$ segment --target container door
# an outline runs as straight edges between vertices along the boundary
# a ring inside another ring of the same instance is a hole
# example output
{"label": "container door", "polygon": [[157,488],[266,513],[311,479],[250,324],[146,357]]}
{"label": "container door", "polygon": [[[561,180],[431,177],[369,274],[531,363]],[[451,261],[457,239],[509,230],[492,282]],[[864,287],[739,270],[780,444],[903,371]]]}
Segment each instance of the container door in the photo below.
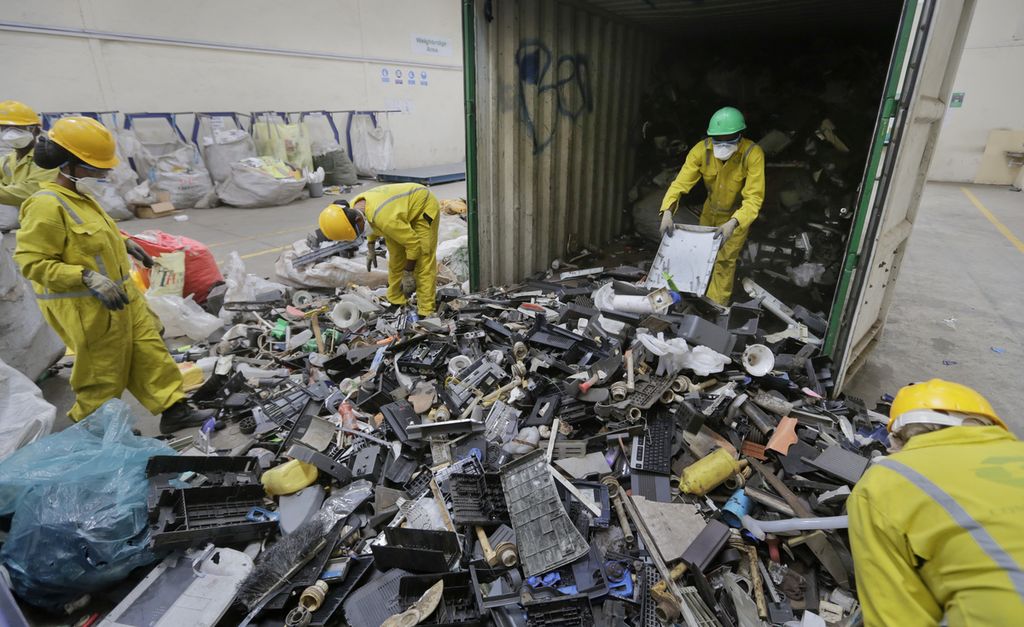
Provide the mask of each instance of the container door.
{"label": "container door", "polygon": [[830,317],[824,352],[834,357],[836,393],[861,364],[875,341],[879,339],[891,301],[906,245],[913,226],[925,180],[969,26],[975,0],[907,0],[903,10],[858,203],[842,273]]}

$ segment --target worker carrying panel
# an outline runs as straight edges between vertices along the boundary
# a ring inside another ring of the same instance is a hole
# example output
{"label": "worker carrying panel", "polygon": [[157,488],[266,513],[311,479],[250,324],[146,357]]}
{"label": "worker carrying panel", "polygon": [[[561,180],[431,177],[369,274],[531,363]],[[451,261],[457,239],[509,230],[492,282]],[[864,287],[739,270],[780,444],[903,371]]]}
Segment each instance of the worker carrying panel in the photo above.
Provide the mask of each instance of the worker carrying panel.
{"label": "worker carrying panel", "polygon": [[734,219],[737,224],[720,248],[711,281],[707,291],[708,297],[723,305],[727,304],[731,296],[737,260],[745,242],[751,225],[758,215],[765,196],[764,152],[757,144],[746,138],[739,138],[735,149],[724,160],[715,155],[719,149],[709,136],[690,150],[682,167],[663,198],[660,212],[675,211],[681,195],[688,193],[699,180],[703,179],[708,193],[700,218],[700,225],[719,227]]}

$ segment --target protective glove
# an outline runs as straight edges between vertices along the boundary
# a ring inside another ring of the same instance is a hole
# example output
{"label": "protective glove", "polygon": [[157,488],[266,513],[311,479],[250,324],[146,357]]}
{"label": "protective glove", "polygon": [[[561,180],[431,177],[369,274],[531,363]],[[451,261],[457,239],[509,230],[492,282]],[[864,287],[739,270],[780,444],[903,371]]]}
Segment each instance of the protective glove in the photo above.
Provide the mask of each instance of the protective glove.
{"label": "protective glove", "polygon": [[327,241],[326,237],[320,229],[316,229],[315,231],[307,235],[306,242],[311,251],[315,251],[319,250],[320,244],[325,241]]}
{"label": "protective glove", "polygon": [[723,243],[729,240],[738,225],[738,220],[732,218],[722,225],[716,228],[715,238],[722,238]]}
{"label": "protective glove", "polygon": [[124,290],[115,282],[109,278],[100,274],[87,269],[83,271],[83,283],[96,298],[107,308],[111,310],[122,310],[129,302],[128,297]]}
{"label": "protective glove", "polygon": [[154,264],[153,258],[136,242],[130,239],[126,239],[125,242],[126,249],[128,254],[140,262],[147,269],[152,268]]}
{"label": "protective glove", "polygon": [[403,292],[406,296],[410,296],[416,292],[416,283],[414,275],[412,271],[404,271],[401,281],[401,287]]}
{"label": "protective glove", "polygon": [[662,236],[672,233],[674,229],[673,215],[671,210],[667,210],[663,212],[660,227],[660,231]]}
{"label": "protective glove", "polygon": [[369,274],[370,269],[377,266],[377,242],[367,242],[367,270]]}

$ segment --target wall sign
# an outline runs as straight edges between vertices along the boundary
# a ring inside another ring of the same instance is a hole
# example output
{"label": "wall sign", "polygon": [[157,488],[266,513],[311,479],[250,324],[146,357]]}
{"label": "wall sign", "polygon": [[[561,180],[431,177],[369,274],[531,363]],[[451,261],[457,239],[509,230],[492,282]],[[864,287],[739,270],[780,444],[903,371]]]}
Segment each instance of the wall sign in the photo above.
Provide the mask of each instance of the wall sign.
{"label": "wall sign", "polygon": [[444,57],[451,57],[453,53],[452,48],[451,40],[447,38],[436,37],[411,34],[412,50],[413,54],[419,54]]}
{"label": "wall sign", "polygon": [[950,108],[962,108],[965,92],[954,92],[951,96],[950,104]]}

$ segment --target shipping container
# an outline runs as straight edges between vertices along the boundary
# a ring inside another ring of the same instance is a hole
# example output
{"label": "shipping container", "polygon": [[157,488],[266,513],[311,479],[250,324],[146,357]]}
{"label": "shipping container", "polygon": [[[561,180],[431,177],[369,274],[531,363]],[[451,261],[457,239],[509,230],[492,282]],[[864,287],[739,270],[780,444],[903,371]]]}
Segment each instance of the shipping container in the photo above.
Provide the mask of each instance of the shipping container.
{"label": "shipping container", "polygon": [[[862,362],[883,328],[974,7],[974,0],[863,0],[856,2],[829,2],[818,0],[719,0],[712,2],[652,0],[463,0],[463,21],[471,271],[474,287],[516,282],[585,245],[601,247],[622,234],[637,172],[636,142],[642,96],[665,70],[666,57],[693,68],[704,68],[716,51],[738,46],[753,64],[785,63],[794,50],[824,57],[857,45],[880,58],[877,80],[869,72],[858,94],[873,103],[863,111],[865,130],[859,176],[852,187],[844,251],[838,262],[823,352],[833,359],[836,393]],[[794,66],[791,79],[799,88],[822,77]]]}

